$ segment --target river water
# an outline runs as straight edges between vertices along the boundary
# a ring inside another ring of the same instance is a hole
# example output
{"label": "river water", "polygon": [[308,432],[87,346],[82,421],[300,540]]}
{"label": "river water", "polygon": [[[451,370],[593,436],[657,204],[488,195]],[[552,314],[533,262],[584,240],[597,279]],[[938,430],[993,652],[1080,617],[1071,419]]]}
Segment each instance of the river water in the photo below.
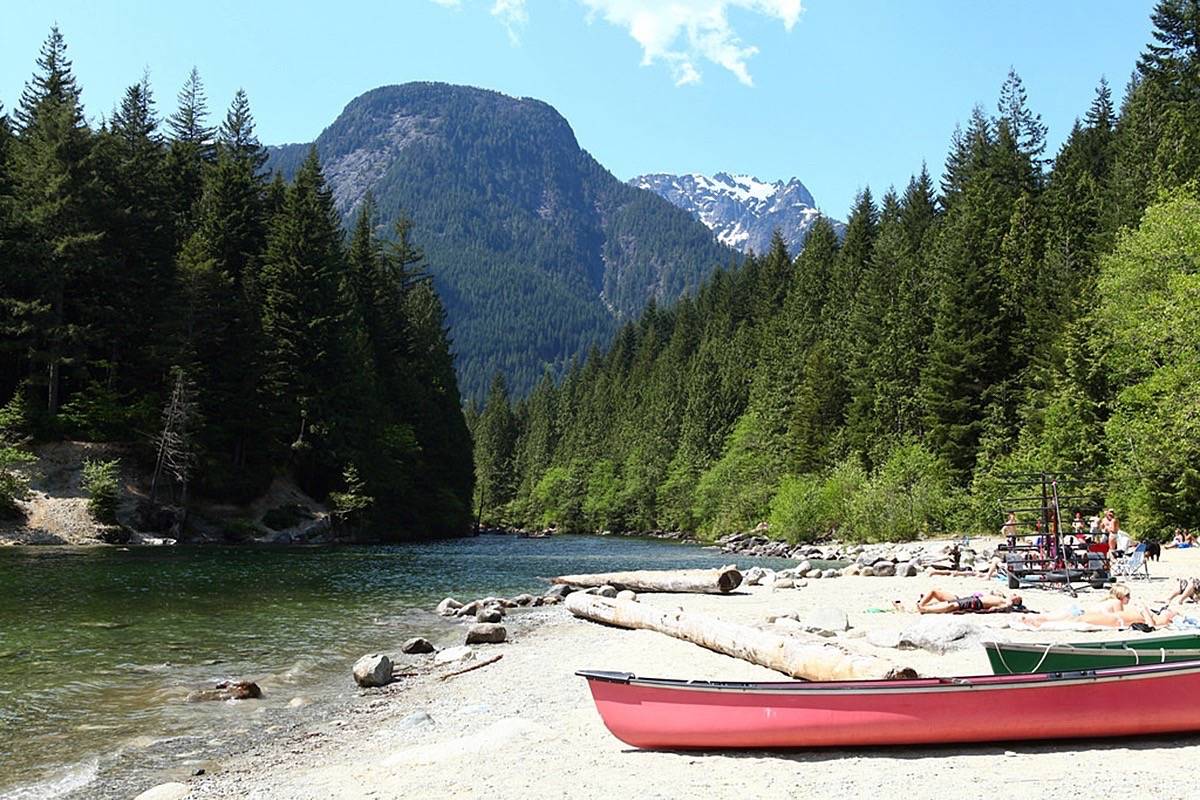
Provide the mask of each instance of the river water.
{"label": "river water", "polygon": [[[422,634],[439,644],[457,643],[461,632],[431,610],[447,594],[465,601],[481,596],[544,592],[549,575],[615,570],[720,566],[731,558],[716,551],[666,541],[620,537],[560,536],[542,539],[484,537],[395,546],[307,548],[0,548],[0,800],[126,797],[160,781],[185,777],[254,737],[268,735],[302,714],[311,717],[351,697],[357,691],[349,677],[351,663],[365,652],[394,652],[405,638]],[[186,703],[187,692],[228,678],[258,681],[266,696],[260,701]],[[296,697],[308,705],[298,711],[288,705]]]}

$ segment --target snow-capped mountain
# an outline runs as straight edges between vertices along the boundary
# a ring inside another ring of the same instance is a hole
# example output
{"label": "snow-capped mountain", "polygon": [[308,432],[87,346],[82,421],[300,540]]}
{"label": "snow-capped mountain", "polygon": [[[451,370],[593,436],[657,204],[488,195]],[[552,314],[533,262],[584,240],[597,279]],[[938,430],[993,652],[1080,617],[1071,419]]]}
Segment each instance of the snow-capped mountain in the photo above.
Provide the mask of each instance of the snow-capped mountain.
{"label": "snow-capped mountain", "polygon": [[[765,253],[769,248],[773,231],[779,229],[791,254],[798,254],[813,222],[821,215],[810,192],[798,179],[768,183],[751,176],[720,172],[711,177],[695,173],[683,175],[652,174],[635,177],[628,182],[636,187],[650,190],[692,214],[713,231],[720,242],[743,252]],[[831,219],[839,233],[844,225]]]}

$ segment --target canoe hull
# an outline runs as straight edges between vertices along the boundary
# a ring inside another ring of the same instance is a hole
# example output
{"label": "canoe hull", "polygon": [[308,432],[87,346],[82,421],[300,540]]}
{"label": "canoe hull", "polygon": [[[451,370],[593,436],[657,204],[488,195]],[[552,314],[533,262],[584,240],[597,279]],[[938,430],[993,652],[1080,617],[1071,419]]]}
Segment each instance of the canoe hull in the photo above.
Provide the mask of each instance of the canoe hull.
{"label": "canoe hull", "polygon": [[1000,675],[1113,668],[1194,660],[1200,659],[1200,635],[1184,635],[1115,641],[1089,642],[1057,645],[986,642],[984,646],[994,675]]}
{"label": "canoe hull", "polygon": [[605,725],[619,739],[638,748],[663,749],[806,748],[933,744],[1143,735],[1200,730],[1200,660],[1191,662],[1063,676],[1028,675],[894,681],[732,684],[645,679],[622,673],[583,672]]}

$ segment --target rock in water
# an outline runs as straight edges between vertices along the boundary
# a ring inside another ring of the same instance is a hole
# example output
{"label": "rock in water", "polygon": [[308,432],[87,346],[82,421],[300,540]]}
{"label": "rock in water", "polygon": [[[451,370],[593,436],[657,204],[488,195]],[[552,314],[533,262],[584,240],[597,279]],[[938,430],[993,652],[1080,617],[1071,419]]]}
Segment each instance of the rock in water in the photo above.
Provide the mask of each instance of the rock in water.
{"label": "rock in water", "polygon": [[362,687],[375,687],[387,685],[391,681],[392,675],[392,662],[386,655],[376,654],[369,654],[360,658],[353,666],[353,676],[357,684]]}
{"label": "rock in water", "polygon": [[170,782],[155,786],[137,795],[133,800],[181,800],[189,794],[189,787],[185,784],[177,782]]}
{"label": "rock in water", "polygon": [[433,644],[423,637],[415,637],[406,641],[401,648],[402,652],[408,654],[421,654],[434,653],[436,649]]}
{"label": "rock in water", "polygon": [[453,597],[445,597],[438,605],[436,610],[439,615],[446,616],[451,616],[464,605]]}
{"label": "rock in water", "polygon": [[194,691],[188,694],[186,701],[191,702],[218,701],[256,699],[262,697],[262,691],[256,683],[245,681],[229,682],[220,682],[212,689],[206,689]]}
{"label": "rock in water", "polygon": [[844,611],[834,608],[818,608],[812,610],[803,621],[803,625],[806,630],[823,634],[844,632],[850,628],[847,615]]}
{"label": "rock in water", "polygon": [[466,644],[500,643],[506,641],[506,630],[504,626],[492,623],[479,623],[471,626],[467,633],[466,640]]}
{"label": "rock in water", "polygon": [[441,651],[436,655],[434,660],[436,664],[445,664],[457,661],[469,659],[473,657],[473,650],[467,645],[448,648]]}

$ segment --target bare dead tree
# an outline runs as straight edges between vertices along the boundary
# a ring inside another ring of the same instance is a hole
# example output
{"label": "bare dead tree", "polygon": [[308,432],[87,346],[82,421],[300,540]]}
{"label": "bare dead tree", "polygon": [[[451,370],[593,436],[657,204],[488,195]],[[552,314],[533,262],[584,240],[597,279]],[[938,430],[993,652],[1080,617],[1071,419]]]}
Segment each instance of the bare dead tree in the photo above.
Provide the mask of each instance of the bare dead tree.
{"label": "bare dead tree", "polygon": [[188,484],[197,459],[194,436],[200,421],[194,386],[184,370],[177,367],[171,397],[163,413],[163,427],[155,438],[157,457],[150,490],[150,500],[155,503],[160,480],[165,476],[181,486],[181,504],[186,509],[188,498]]}

